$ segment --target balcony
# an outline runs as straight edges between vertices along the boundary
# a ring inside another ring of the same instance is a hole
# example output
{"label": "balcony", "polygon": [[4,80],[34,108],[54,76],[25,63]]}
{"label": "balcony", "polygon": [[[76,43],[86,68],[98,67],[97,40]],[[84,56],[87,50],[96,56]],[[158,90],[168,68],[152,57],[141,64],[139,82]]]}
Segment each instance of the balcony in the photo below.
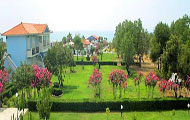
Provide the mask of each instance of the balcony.
{"label": "balcony", "polygon": [[39,54],[39,46],[37,46],[37,47],[29,49],[27,49],[27,57],[32,57],[38,54]]}

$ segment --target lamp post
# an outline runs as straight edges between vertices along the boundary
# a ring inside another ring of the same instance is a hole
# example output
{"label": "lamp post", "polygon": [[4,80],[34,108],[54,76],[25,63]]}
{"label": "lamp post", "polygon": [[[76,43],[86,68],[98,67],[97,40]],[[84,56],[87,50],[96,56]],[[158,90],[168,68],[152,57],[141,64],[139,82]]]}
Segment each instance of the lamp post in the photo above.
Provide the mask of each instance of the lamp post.
{"label": "lamp post", "polygon": [[121,116],[122,118],[123,106],[123,105],[121,105]]}
{"label": "lamp post", "polygon": [[18,120],[18,93],[16,93],[16,99],[17,111],[17,120]]}
{"label": "lamp post", "polygon": [[189,105],[189,103],[187,104],[188,110],[188,115],[189,113],[190,103]]}

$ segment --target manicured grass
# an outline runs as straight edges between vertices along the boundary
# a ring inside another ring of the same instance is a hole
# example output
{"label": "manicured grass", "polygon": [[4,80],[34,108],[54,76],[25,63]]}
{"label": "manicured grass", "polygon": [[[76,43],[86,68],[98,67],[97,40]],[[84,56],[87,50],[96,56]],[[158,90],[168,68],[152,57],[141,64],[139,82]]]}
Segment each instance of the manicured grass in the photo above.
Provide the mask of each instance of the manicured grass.
{"label": "manicured grass", "polygon": [[[171,117],[172,119],[173,120],[187,120],[190,118],[190,114],[187,114],[187,111],[181,110],[177,110],[179,111],[175,111],[175,116],[172,117],[172,113],[172,111],[164,111],[158,112],[160,111],[152,112],[127,112],[123,113],[124,118],[125,119],[121,118],[121,113],[119,112],[111,112],[108,117],[108,120],[133,120],[134,116],[136,116],[137,120],[171,120]],[[64,112],[56,112],[58,113],[52,112],[50,115],[50,120],[107,120],[107,116],[106,113],[82,113]],[[39,118],[39,114],[36,112],[32,112],[32,116],[34,120],[40,119]],[[28,111],[24,116],[24,120],[28,120]]]}
{"label": "manicured grass", "polygon": [[[113,53],[104,53],[102,56],[102,60],[101,59],[101,55],[98,56],[99,60],[100,61],[116,61],[117,57],[117,54],[115,53],[111,54]],[[74,56],[74,61],[82,61],[81,60],[82,56],[78,56],[78,60],[77,60],[77,56]],[[87,57],[84,57],[84,61],[87,61],[86,58]],[[91,62],[91,59],[90,60]]]}
{"label": "manicured grass", "polygon": [[[94,67],[91,65],[86,65],[83,71],[82,66],[76,66],[75,70],[76,72],[77,73],[73,73],[67,72],[66,76],[64,80],[64,94],[60,97],[51,97],[54,99],[76,100],[77,99],[94,99],[94,92],[92,86],[88,84],[89,77],[90,77],[93,71]],[[112,84],[109,84],[108,79],[109,74],[112,70],[117,69],[123,69],[126,73],[125,67],[120,66],[102,65],[100,71],[101,73],[102,71],[102,77],[103,77],[101,85],[101,99],[108,100],[113,99],[113,91]],[[137,75],[138,74],[134,71],[132,71],[133,75],[132,76],[128,76],[127,84],[128,87],[124,95],[124,92],[122,92],[122,98],[138,98],[137,89],[134,84],[133,80]],[[147,98],[147,90],[144,83],[144,79],[142,79],[140,87],[140,97],[143,98]],[[154,98],[160,98],[161,93],[159,91],[157,86],[154,91]],[[52,79],[53,82],[58,82],[58,80],[57,76],[53,76]],[[117,99],[119,99],[119,89],[117,89]]]}

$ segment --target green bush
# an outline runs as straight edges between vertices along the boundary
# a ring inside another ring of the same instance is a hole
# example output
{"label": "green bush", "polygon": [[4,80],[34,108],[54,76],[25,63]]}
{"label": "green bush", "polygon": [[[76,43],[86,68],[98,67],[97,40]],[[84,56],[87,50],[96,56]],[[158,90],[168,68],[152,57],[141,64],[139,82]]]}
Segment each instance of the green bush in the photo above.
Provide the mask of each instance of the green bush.
{"label": "green bush", "polygon": [[90,61],[90,59],[89,55],[87,55],[86,60],[89,61]]}
{"label": "green bush", "polygon": [[62,88],[53,88],[52,90],[52,94],[56,96],[58,96],[62,94],[63,92],[62,93]]}
{"label": "green bush", "polygon": [[54,82],[54,86],[52,87],[56,88],[59,88],[59,83],[58,82]]}
{"label": "green bush", "polygon": [[[169,110],[173,110],[173,109],[177,110],[186,108],[187,103],[188,105],[189,100],[187,99],[146,99],[138,100],[140,99],[118,100],[107,101],[99,100],[101,101],[89,100],[74,100],[76,101],[68,100],[59,100],[55,99],[51,102],[53,103],[52,106],[51,111],[64,111],[83,112],[104,112],[107,107],[111,108],[110,109],[110,111],[120,111],[120,107],[122,103],[124,112],[125,111],[142,111]],[[36,101],[34,100],[29,100],[28,102],[28,106],[29,110],[35,111],[36,109]]]}

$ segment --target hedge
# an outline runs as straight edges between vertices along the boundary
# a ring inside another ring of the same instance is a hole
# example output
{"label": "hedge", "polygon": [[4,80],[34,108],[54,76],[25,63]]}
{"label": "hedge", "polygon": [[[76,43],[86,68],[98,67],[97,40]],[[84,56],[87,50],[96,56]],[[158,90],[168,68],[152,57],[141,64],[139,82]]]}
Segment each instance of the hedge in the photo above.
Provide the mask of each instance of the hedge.
{"label": "hedge", "polygon": [[[116,67],[117,63],[117,62],[110,61],[106,61],[102,62],[103,61],[99,62],[99,64],[104,65],[115,65]],[[93,65],[93,62],[83,61],[84,62],[80,61],[76,61],[76,65],[84,65],[82,64],[87,65]],[[98,64],[98,63],[97,62],[97,64]]]}
{"label": "hedge", "polygon": [[[120,106],[123,105],[124,107],[124,111],[155,111],[162,110],[160,111],[169,110],[177,109],[176,110],[180,109],[184,109],[188,108],[186,107],[189,102],[189,100],[187,99],[172,99],[166,100],[161,99],[163,100],[132,100],[114,101],[87,101],[73,102],[71,101],[60,101],[55,100],[51,102],[53,103],[52,106],[51,111],[63,111],[82,112],[105,112],[106,108],[109,107],[111,111],[120,111]],[[36,111],[36,101],[34,100],[29,100],[28,102],[28,106],[29,110],[34,111]]]}

